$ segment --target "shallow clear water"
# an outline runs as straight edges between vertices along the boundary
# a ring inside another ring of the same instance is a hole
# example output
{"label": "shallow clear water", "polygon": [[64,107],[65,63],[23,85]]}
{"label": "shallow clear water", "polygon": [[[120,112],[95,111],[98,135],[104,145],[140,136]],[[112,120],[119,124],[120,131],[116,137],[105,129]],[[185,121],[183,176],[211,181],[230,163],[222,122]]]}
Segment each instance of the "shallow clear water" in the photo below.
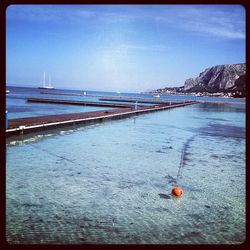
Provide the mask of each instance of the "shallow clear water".
{"label": "shallow clear water", "polygon": [[[65,130],[53,130],[53,132],[39,133],[7,141],[6,188],[7,201],[6,212],[6,237],[9,243],[33,243],[78,244],[86,243],[153,244],[194,244],[199,243],[235,244],[242,243],[245,239],[245,106],[237,104],[196,104],[190,106],[146,114],[123,120],[111,121],[85,127],[75,127]],[[171,195],[171,188],[179,184],[185,192],[181,198],[176,198]]]}

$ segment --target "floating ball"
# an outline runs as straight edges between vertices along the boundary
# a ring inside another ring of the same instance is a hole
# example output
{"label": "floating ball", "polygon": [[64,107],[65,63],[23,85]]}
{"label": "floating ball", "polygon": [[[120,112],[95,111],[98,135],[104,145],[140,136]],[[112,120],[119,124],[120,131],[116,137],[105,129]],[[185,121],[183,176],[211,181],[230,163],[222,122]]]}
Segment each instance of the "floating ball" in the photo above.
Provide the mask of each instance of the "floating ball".
{"label": "floating ball", "polygon": [[179,197],[182,196],[183,191],[182,191],[181,187],[174,187],[172,190],[172,194]]}

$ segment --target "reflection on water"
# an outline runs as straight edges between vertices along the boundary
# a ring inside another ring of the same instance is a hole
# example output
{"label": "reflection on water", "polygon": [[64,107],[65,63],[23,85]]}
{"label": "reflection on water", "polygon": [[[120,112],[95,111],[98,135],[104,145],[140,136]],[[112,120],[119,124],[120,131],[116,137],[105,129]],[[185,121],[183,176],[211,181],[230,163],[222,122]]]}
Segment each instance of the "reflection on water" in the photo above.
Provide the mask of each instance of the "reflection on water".
{"label": "reflection on water", "polygon": [[244,112],[245,108],[245,104],[229,104],[211,103],[201,103],[200,105],[202,109],[206,109],[207,112]]}
{"label": "reflection on water", "polygon": [[183,198],[179,197],[172,196],[172,198],[175,204],[178,205],[182,205],[182,199]]}
{"label": "reflection on water", "polygon": [[[135,118],[106,122],[101,124],[33,134],[7,140],[6,191],[6,237],[10,244],[80,244],[84,243],[129,244],[238,244],[244,242],[245,236],[245,112],[231,109],[217,110],[217,105],[210,104],[204,109],[204,104],[200,104],[165,111],[142,115]],[[182,186],[183,196],[179,199],[170,194],[174,185]]]}

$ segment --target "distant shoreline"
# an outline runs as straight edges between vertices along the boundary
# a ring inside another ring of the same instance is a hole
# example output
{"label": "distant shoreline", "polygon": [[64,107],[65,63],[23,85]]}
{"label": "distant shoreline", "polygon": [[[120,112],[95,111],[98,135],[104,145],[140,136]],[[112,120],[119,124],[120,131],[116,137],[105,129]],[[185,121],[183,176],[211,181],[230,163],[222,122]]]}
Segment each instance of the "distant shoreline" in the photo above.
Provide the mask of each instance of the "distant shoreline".
{"label": "distant shoreline", "polygon": [[154,91],[150,92],[152,91],[148,92],[143,92],[146,94],[158,94],[162,96],[169,96],[167,95],[174,96],[189,96],[206,97],[211,97],[228,98],[239,98],[244,99],[247,97],[243,96],[232,96],[234,95],[230,92],[228,93],[214,92],[216,93],[200,92],[197,93],[193,92],[188,93],[180,92],[173,93],[169,92],[170,93],[164,92]]}
{"label": "distant shoreline", "polygon": [[[244,101],[245,103],[246,97],[244,96],[236,96],[228,95],[231,93],[220,93],[222,92],[211,93],[203,92],[205,93],[199,92],[198,93],[192,92],[188,93],[180,92],[161,92],[156,90],[156,91],[143,91],[139,93],[137,92],[122,92],[116,96],[119,97],[121,93],[122,95],[127,94],[146,94],[163,96],[184,96],[182,97],[189,96],[198,97],[203,98],[201,97],[210,98],[218,98],[231,99],[235,99],[237,98],[245,101]],[[118,93],[114,91],[98,90],[86,90],[66,89],[56,89],[56,91],[52,90],[42,91],[41,89],[41,94],[49,94],[62,95],[89,96],[104,97],[101,95],[96,95],[88,93],[89,92],[99,92],[114,93]],[[17,86],[6,86],[6,89],[11,88],[26,88],[35,89],[39,90],[39,88],[37,87]],[[66,92],[59,92],[61,91],[70,91]],[[73,91],[75,92],[70,92],[71,91]],[[83,93],[85,92],[86,94]]]}

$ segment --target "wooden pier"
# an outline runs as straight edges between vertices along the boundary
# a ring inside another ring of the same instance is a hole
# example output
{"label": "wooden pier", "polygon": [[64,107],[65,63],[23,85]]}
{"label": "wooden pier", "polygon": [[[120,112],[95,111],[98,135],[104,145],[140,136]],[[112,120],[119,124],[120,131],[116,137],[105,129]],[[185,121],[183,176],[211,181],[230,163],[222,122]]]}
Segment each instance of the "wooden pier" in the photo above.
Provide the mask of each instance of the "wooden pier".
{"label": "wooden pier", "polygon": [[[183,102],[187,102],[191,100],[186,100],[182,101],[178,100],[167,100],[156,98],[137,98],[131,97],[133,98],[119,97],[102,97],[98,99],[102,101],[107,101],[126,102],[132,102],[155,104],[177,104]],[[214,101],[213,99],[212,101],[208,100],[197,100],[195,101],[201,103],[205,103],[224,104],[245,104],[245,102],[232,101],[228,100]]]}
{"label": "wooden pier", "polygon": [[[131,102],[136,103],[134,102],[140,103],[157,104],[164,104],[177,103],[177,101],[162,100],[158,98],[141,98],[129,97],[131,98],[123,97],[102,97],[98,99],[102,101],[107,101],[124,102]],[[182,102],[179,99],[178,103],[184,103]]]}
{"label": "wooden pier", "polygon": [[129,108],[135,105],[124,104],[120,104],[103,102],[96,102],[80,101],[64,100],[54,99],[36,98],[28,98],[27,101],[30,102],[48,103],[51,104],[62,104],[73,105],[90,106],[108,107],[119,108]]}
{"label": "wooden pier", "polygon": [[132,116],[146,113],[151,112],[164,110],[173,108],[180,107],[197,103],[196,101],[191,101],[170,105],[165,104],[161,104],[150,106],[134,106],[129,107],[98,111],[77,113],[70,114],[52,115],[36,117],[21,118],[15,119],[9,119],[8,123],[9,125],[6,131],[6,137],[9,137],[13,135],[21,135],[34,132],[41,131],[63,127],[69,126],[80,125],[84,125],[98,123],[108,120],[120,119],[127,118]]}

